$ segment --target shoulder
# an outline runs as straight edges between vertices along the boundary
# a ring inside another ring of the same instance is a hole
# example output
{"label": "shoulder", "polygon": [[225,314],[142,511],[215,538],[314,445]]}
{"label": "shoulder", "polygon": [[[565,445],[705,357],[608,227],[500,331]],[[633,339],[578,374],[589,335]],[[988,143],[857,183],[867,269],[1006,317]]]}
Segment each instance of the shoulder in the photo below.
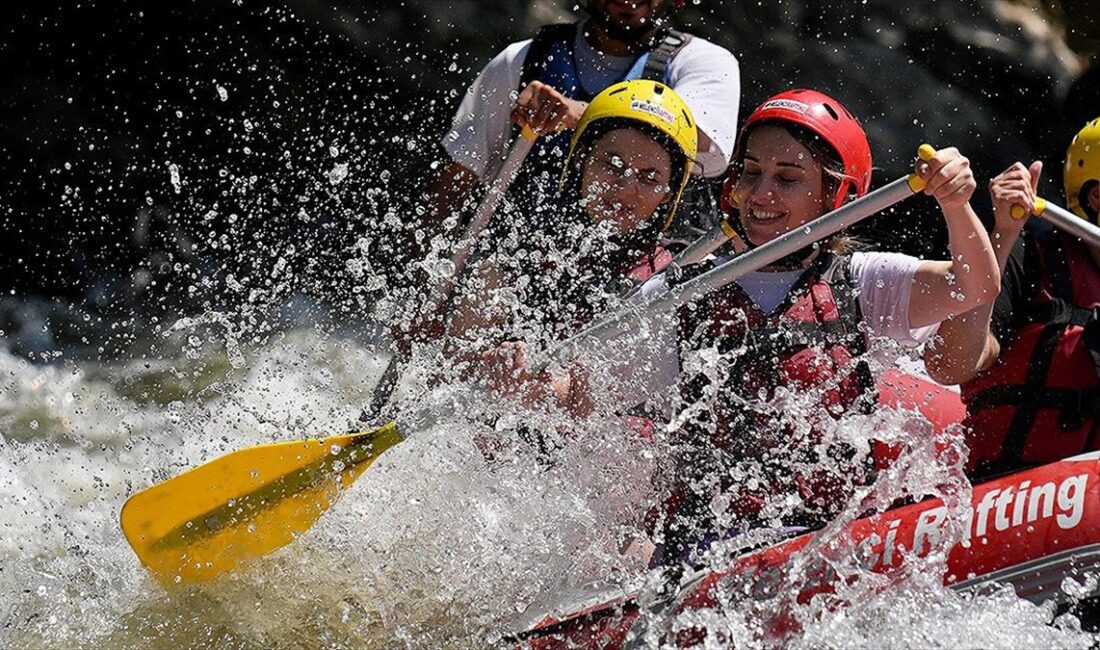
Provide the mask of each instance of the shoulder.
{"label": "shoulder", "polygon": [[911,278],[923,261],[910,255],[891,252],[857,252],[850,255],[850,271],[853,282],[862,284],[867,278],[873,278],[885,281],[907,277]]}
{"label": "shoulder", "polygon": [[686,65],[705,65],[709,68],[725,68],[732,71],[738,71],[738,62],[735,56],[727,49],[700,37],[693,35],[689,41],[680,51],[669,65],[674,68]]}
{"label": "shoulder", "polygon": [[487,65],[485,71],[493,70],[520,69],[532,45],[533,39],[527,39],[512,43],[499,52]]}

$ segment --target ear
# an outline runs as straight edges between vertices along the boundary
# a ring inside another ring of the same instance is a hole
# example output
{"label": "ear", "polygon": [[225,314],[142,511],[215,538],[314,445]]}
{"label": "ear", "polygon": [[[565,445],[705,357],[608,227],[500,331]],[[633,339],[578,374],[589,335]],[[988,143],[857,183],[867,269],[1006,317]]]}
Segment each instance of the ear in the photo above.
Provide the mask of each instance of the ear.
{"label": "ear", "polygon": [[1093,185],[1092,189],[1089,191],[1087,199],[1091,210],[1095,213],[1100,213],[1100,183],[1098,183]]}

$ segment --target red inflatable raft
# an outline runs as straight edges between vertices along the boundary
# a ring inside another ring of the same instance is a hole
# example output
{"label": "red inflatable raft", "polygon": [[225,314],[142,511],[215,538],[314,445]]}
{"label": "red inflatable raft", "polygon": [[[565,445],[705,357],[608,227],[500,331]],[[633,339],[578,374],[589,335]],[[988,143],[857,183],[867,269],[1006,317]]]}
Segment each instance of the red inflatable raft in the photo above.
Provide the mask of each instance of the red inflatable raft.
{"label": "red inflatable raft", "polygon": [[[951,509],[937,498],[893,509],[875,516],[854,520],[836,537],[864,571],[887,576],[901,571],[906,559],[940,549],[950,522],[962,536],[947,551],[943,584],[961,590],[996,584],[1010,584],[1020,597],[1037,602],[1059,598],[1064,578],[1081,576],[1100,562],[1100,452],[1094,452],[1000,478],[973,487],[971,504]],[[565,616],[548,616],[518,638],[529,648],[617,648],[635,645],[652,620],[670,620],[683,611],[710,609],[721,603],[758,603],[772,600],[778,592],[797,593],[795,602],[804,603],[816,595],[832,593],[842,579],[822,554],[820,535],[815,531],[738,557],[726,569],[690,579],[676,596],[657,605],[650,603],[643,609],[635,597],[626,596],[586,607]],[[941,430],[960,420],[964,411],[956,393],[902,373],[889,373],[880,384],[883,405],[918,409]],[[785,608],[762,608],[761,633],[776,639],[797,630],[797,623]],[[699,629],[659,634],[663,642],[691,645],[702,640]],[[657,610],[658,616],[641,614]]]}

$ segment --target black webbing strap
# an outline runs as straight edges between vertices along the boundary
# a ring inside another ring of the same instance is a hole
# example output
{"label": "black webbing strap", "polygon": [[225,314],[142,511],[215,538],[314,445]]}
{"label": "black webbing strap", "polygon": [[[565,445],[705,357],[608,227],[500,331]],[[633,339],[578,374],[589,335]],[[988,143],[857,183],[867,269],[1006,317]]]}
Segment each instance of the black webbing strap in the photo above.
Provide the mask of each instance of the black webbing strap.
{"label": "black webbing strap", "polygon": [[661,41],[648,55],[641,77],[648,80],[665,83],[665,77],[668,66],[672,60],[677,54],[693,37],[689,34],[672,29],[668,29]]}
{"label": "black webbing strap", "polygon": [[1065,430],[1080,428],[1087,419],[1100,419],[1100,390],[1094,388],[1078,389],[1047,387],[1026,387],[1022,385],[1003,385],[988,388],[977,395],[971,402],[971,409],[975,410],[1007,405],[1036,409],[1057,409],[1060,413],[1060,427]]}
{"label": "black webbing strap", "polygon": [[[1027,438],[1041,405],[1034,402],[1020,402],[1009,426],[1000,460],[991,465],[1014,468],[1024,465],[1023,453]],[[1036,392],[1037,387],[1045,386],[1047,377],[1057,344],[1067,325],[1060,323],[1052,323],[1043,327],[1027,367],[1026,375],[1023,387]]]}

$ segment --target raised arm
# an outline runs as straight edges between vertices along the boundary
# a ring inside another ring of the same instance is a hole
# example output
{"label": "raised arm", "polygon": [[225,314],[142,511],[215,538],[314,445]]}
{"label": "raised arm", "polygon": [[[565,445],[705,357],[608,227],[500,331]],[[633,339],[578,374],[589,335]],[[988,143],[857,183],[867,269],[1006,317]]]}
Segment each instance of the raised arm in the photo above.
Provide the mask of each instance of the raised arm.
{"label": "raised arm", "polygon": [[[925,349],[924,358],[926,369],[931,377],[942,384],[962,384],[994,364],[1000,353],[1000,344],[989,327],[994,303],[989,302],[942,322],[934,341]],[[1024,205],[1030,215],[1036,197],[1035,193],[1042,167],[1041,162],[1035,161],[1028,169],[1018,162],[991,181],[989,187],[994,209],[995,223],[992,241],[999,272],[1003,274],[1007,261],[1027,219],[1015,219],[1010,216],[1013,205]]]}
{"label": "raised arm", "polygon": [[935,198],[941,207],[947,226],[951,259],[946,261],[925,261],[917,268],[909,306],[909,321],[912,328],[928,326],[994,301],[1000,290],[1000,273],[989,237],[969,202],[976,185],[968,160],[954,148],[939,150],[931,160],[917,162],[916,171],[926,182],[925,192]]}

